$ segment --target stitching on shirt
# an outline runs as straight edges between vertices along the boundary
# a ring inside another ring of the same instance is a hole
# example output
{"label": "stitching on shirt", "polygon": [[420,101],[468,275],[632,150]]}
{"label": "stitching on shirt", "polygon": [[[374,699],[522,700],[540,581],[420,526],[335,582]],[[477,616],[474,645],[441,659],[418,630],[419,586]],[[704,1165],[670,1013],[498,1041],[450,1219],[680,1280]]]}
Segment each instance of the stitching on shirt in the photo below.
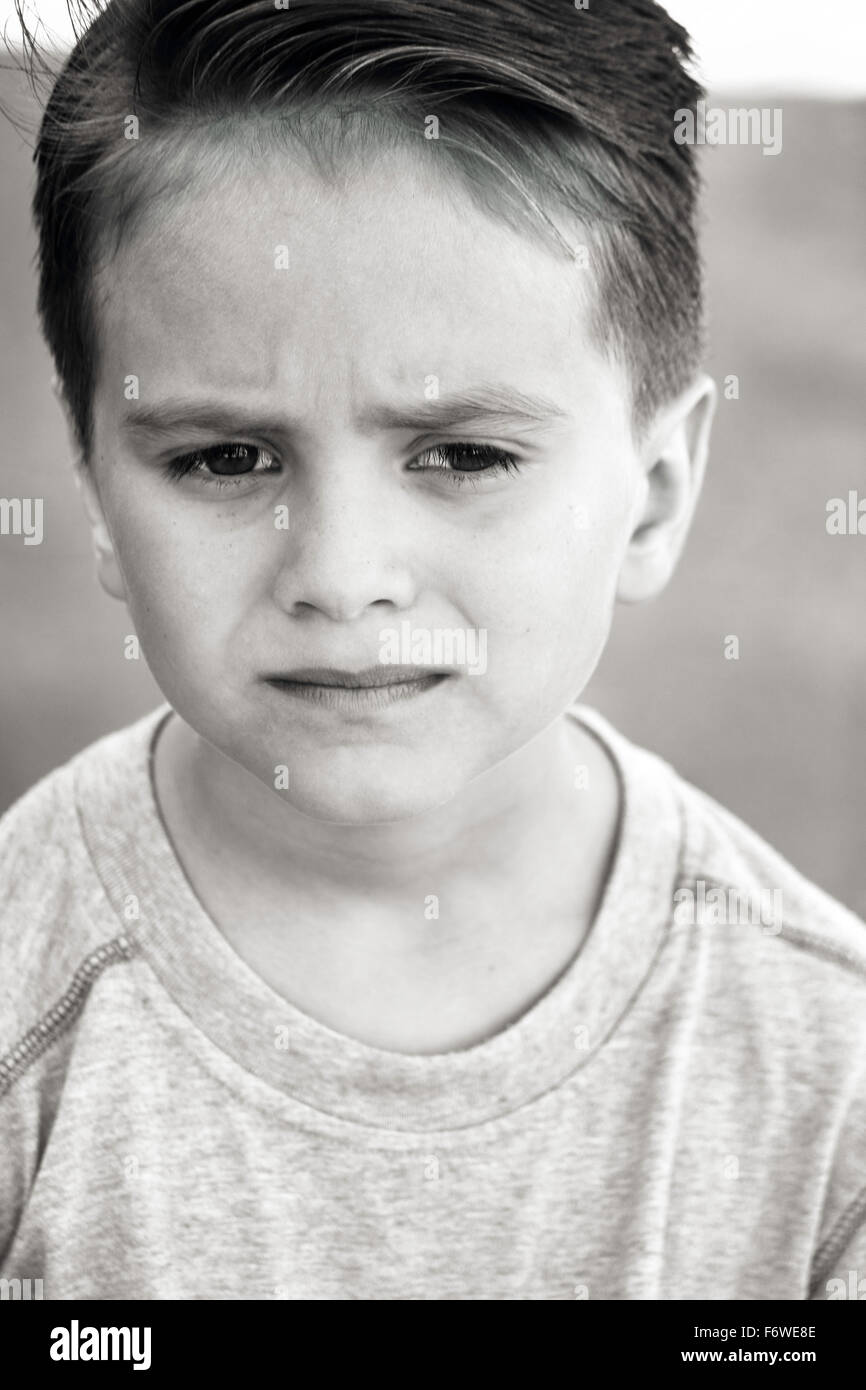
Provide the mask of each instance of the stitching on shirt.
{"label": "stitching on shirt", "polygon": [[[861,977],[866,979],[866,960],[861,956],[843,947],[837,946],[815,935],[808,928],[804,928],[784,919],[780,931],[777,935],[787,939],[793,945],[810,950],[829,962],[847,968],[851,968]],[[684,887],[691,889],[701,875],[689,874],[677,879],[676,891]],[[727,892],[725,885],[714,877],[703,880],[709,888]],[[753,922],[748,924],[757,927],[759,924]]]}
{"label": "stitching on shirt", "polygon": [[813,1281],[809,1292],[814,1291],[833,1267],[837,1259],[849,1242],[858,1227],[866,1216],[866,1186],[842,1214],[816,1254],[815,1263],[820,1271]]}
{"label": "stitching on shirt", "polygon": [[137,949],[129,937],[120,935],[92,952],[77,969],[68,988],[54,1006],[32,1027],[22,1037],[4,1057],[0,1058],[0,1098],[7,1093],[33,1062],[47,1050],[71,1026],[82,1010],[93,983],[108,966],[131,959]]}
{"label": "stitching on shirt", "polygon": [[809,930],[784,922],[781,935],[786,936],[793,944],[803,946],[832,963],[851,968],[862,978],[866,978],[866,964],[860,956],[841,947],[831,945],[820,938],[815,936]]}

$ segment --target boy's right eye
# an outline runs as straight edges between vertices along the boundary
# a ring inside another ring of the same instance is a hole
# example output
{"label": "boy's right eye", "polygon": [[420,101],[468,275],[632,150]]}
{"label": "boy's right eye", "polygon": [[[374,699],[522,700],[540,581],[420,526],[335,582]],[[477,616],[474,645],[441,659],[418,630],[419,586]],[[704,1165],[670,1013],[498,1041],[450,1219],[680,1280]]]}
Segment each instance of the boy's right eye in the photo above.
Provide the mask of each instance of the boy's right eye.
{"label": "boy's right eye", "polygon": [[[185,477],[194,476],[207,485],[219,487],[236,486],[253,474],[280,472],[280,466],[272,453],[265,448],[241,442],[226,442],[195,450],[170,460],[163,471],[170,480],[177,481]],[[257,457],[264,461],[263,466],[257,467]]]}

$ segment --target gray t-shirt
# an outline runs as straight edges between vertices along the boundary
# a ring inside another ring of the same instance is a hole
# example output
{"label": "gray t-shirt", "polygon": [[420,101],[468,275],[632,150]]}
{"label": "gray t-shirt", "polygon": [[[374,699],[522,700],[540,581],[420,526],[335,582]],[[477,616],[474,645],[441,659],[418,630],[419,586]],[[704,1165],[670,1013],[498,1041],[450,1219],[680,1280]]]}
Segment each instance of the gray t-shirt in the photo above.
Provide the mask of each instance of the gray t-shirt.
{"label": "gray t-shirt", "polygon": [[45,1299],[821,1299],[866,1296],[866,926],[802,877],[744,825],[583,706],[571,712],[607,746],[621,777],[625,800],[617,850],[599,912],[577,956],[548,992],[512,1025],[472,1048],[430,1056],[385,1052],[338,1034],[287,1003],[235,954],[193,893],[165,832],[153,794],[150,762],[153,737],[171,709],[165,704],[133,725],[101,739],[35,785],[0,820],[0,1276],[41,1281]]}

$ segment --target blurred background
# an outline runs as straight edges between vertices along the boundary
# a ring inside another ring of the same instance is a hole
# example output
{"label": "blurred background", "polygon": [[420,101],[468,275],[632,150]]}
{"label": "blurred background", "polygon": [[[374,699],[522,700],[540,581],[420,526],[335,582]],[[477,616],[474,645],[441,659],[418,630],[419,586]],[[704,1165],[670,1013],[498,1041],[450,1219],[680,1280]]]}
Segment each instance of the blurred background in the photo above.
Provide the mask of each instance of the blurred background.
{"label": "blurred background", "polygon": [[[742,817],[808,876],[864,916],[866,905],[866,536],[827,534],[827,501],[854,491],[866,499],[866,217],[866,8],[857,0],[773,0],[670,0],[666,7],[691,30],[711,105],[767,105],[783,109],[783,151],[766,157],[759,146],[735,145],[704,148],[706,265],[711,344],[708,369],[720,385],[736,376],[739,397],[720,400],[705,493],[681,567],[667,592],[652,605],[619,610],[609,648],[585,697],[630,737],[672,761],[679,771]],[[0,407],[2,414],[0,497],[44,498],[44,543],[25,547],[22,536],[0,537],[0,813],[45,773],[103,734],[127,724],[163,700],[143,661],[123,660],[123,639],[132,629],[124,607],[106,598],[95,582],[88,530],[73,481],[62,419],[49,388],[52,368],[35,321],[34,236],[30,224],[31,154],[10,122],[0,119]],[[27,87],[6,55],[0,90],[3,107],[28,115]],[[62,45],[69,40],[64,5],[37,2],[30,7]],[[16,38],[11,4],[0,3],[8,43]],[[725,659],[725,641],[739,638],[739,660]]]}

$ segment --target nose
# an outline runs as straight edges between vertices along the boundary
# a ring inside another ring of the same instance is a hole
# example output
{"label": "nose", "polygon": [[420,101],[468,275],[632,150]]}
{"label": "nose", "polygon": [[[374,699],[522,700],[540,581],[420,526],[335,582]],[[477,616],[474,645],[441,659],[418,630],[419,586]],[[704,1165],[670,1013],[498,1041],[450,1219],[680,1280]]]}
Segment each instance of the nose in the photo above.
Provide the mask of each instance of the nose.
{"label": "nose", "polygon": [[335,622],[353,622],[375,605],[406,610],[415,602],[417,590],[408,559],[414,552],[407,509],[399,505],[399,489],[388,488],[380,466],[348,456],[318,468],[315,481],[308,481],[290,507],[288,537],[275,587],[275,598],[281,609],[298,618],[318,613]]}

